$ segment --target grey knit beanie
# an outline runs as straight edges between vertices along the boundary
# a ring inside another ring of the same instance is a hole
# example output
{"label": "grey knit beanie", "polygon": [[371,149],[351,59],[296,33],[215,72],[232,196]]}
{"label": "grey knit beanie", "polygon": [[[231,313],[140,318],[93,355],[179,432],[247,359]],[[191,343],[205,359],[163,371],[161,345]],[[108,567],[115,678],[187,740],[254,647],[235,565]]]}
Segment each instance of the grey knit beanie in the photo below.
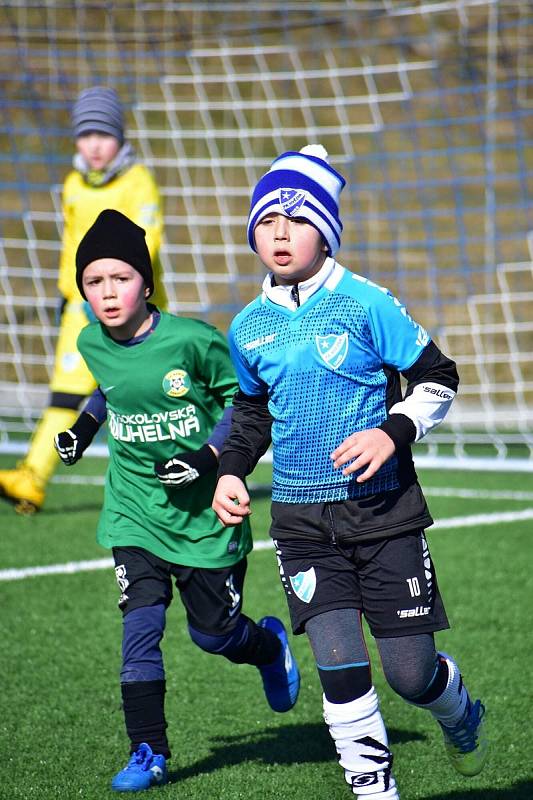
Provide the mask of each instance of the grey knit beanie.
{"label": "grey knit beanie", "polygon": [[122,105],[116,90],[102,86],[97,86],[82,91],[74,104],[72,114],[72,124],[75,137],[94,132],[109,134],[113,136],[122,144],[124,140],[124,126]]}

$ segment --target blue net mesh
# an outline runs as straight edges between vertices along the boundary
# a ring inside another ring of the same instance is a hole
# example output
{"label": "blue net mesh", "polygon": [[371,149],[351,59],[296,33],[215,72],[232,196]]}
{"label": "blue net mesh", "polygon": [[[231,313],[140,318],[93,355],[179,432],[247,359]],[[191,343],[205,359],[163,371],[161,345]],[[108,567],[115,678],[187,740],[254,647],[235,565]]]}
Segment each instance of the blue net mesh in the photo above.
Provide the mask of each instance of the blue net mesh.
{"label": "blue net mesh", "polygon": [[348,178],[340,207],[345,228],[339,262],[391,289],[459,364],[463,388],[448,421],[455,438],[495,442],[502,453],[516,440],[531,445],[533,387],[531,303],[533,299],[531,181],[531,120],[533,101],[531,58],[531,13],[525,3],[468,0],[421,4],[410,2],[326,2],[277,4],[197,2],[128,2],[54,3],[43,6],[12,0],[0,9],[0,67],[2,86],[0,129],[0,425],[5,442],[29,431],[45,402],[57,333],[54,315],[61,228],[60,191],[74,154],[69,109],[79,90],[102,82],[117,89],[127,109],[128,138],[155,175],[164,197],[166,241],[162,254],[172,311],[201,316],[226,330],[232,316],[258,292],[263,269],[246,244],[245,226],[251,187],[278,153],[318,141],[327,148],[331,163]]}

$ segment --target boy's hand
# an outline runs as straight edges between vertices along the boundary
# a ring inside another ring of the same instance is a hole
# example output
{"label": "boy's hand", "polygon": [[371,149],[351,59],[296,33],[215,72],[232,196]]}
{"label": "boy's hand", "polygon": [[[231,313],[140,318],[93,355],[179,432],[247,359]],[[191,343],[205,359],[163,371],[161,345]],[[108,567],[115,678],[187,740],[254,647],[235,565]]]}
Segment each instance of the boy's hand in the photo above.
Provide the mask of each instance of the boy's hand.
{"label": "boy's hand", "polygon": [[250,498],[244,483],[240,478],[232,475],[224,475],[218,481],[212,503],[212,507],[222,524],[226,526],[240,524],[246,516],[250,515]]}
{"label": "boy's hand", "polygon": [[340,446],[335,449],[331,455],[335,470],[353,459],[352,463],[342,471],[342,475],[348,475],[366,466],[366,470],[356,478],[357,482],[362,483],[371,478],[379,469],[395,452],[395,445],[391,438],[382,429],[374,428],[352,434],[344,440]]}
{"label": "boy's hand", "polygon": [[91,414],[86,412],[82,412],[71,428],[59,433],[54,436],[54,446],[59,456],[63,463],[69,466],[75,464],[82,456],[84,451],[90,444],[99,428],[99,424]]}
{"label": "boy's hand", "polygon": [[199,450],[188,453],[179,453],[169,460],[163,463],[155,463],[155,473],[160,482],[167,486],[180,487],[182,488],[188,486],[200,477],[215,469],[218,463],[217,457],[210,445],[204,444]]}

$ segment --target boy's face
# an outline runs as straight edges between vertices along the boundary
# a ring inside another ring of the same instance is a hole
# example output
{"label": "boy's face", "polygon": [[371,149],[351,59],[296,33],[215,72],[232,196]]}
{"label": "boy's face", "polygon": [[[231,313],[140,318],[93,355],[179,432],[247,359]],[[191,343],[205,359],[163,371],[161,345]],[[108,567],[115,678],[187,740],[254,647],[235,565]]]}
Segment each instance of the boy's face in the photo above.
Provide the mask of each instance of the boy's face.
{"label": "boy's face", "polygon": [[85,160],[91,169],[99,171],[104,170],[116,156],[120,148],[120,142],[113,136],[108,134],[97,132],[90,132],[76,138],[76,146],[78,151]]}
{"label": "boy's face", "polygon": [[276,277],[278,284],[295,284],[309,279],[319,271],[327,255],[327,248],[319,232],[303,218],[291,218],[278,213],[273,213],[264,217],[255,227],[254,236],[257,252],[262,262]]}
{"label": "boy's face", "polygon": [[140,328],[147,317],[147,307],[146,302],[149,292],[140,273],[126,262],[112,258],[102,258],[92,262],[84,269],[82,279],[84,292],[93,312],[99,321],[108,329],[111,336],[116,339],[128,339],[138,334]]}

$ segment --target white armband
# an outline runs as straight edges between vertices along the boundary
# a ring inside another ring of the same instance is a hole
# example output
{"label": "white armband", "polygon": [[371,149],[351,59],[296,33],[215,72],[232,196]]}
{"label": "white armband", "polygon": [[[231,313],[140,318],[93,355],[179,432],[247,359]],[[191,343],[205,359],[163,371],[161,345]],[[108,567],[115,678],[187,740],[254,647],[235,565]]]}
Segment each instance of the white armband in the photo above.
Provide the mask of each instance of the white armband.
{"label": "white armband", "polygon": [[415,441],[419,441],[431,430],[442,422],[448,411],[455,396],[456,392],[440,384],[429,382],[416,385],[412,393],[403,400],[392,406],[389,411],[389,415],[395,414],[402,414],[408,417],[416,427],[416,436]]}

